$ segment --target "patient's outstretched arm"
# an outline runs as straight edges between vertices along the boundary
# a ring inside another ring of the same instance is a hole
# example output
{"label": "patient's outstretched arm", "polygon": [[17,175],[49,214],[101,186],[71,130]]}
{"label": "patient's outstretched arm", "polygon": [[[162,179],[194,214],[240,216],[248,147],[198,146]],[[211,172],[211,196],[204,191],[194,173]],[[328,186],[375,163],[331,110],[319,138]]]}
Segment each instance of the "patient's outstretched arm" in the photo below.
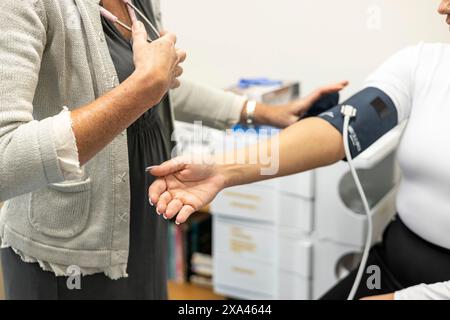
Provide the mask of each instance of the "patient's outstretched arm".
{"label": "patient's outstretched arm", "polygon": [[[320,118],[310,118],[301,121],[283,131],[279,135],[255,145],[237,151],[238,155],[233,157],[219,156],[208,164],[181,157],[172,160],[150,169],[150,174],[159,177],[148,190],[151,203],[156,205],[159,213],[170,219],[177,215],[176,223],[184,223],[189,216],[212,201],[220,191],[225,188],[293,174],[332,164],[344,158],[344,149],[341,133],[328,122]],[[267,166],[261,163],[252,164],[251,158],[262,148],[270,154],[277,154],[279,159],[271,159],[279,162],[278,170],[270,175],[265,174]],[[245,164],[237,164],[232,159],[246,159]],[[231,157],[231,161],[222,161]]]}

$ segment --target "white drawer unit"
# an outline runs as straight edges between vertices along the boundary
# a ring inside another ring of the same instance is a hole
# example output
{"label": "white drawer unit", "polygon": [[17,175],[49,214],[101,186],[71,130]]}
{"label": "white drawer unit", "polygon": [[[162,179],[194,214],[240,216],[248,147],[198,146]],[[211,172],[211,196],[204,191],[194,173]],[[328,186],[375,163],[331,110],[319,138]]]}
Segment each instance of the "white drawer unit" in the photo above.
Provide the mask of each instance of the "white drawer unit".
{"label": "white drawer unit", "polygon": [[276,240],[275,231],[273,227],[248,223],[234,220],[224,219],[217,217],[214,222],[214,235],[218,240],[214,242],[214,255],[218,254],[229,257],[236,260],[245,259],[266,263],[270,263],[276,255]]}

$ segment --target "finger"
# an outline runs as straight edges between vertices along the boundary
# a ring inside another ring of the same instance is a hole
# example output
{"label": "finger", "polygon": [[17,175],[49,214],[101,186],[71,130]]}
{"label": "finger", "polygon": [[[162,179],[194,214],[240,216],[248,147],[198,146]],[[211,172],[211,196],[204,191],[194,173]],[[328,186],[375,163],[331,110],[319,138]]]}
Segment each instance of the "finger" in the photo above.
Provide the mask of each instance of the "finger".
{"label": "finger", "polygon": [[178,49],[177,50],[177,54],[179,63],[183,63],[186,59],[187,58],[187,54],[184,50]]}
{"label": "finger", "polygon": [[165,34],[159,39],[171,42],[174,46],[175,45],[177,41],[177,36],[175,34],[171,33],[167,33]]}
{"label": "finger", "polygon": [[177,66],[174,73],[174,77],[177,78],[181,76],[183,74],[184,70],[181,66]]}
{"label": "finger", "polygon": [[163,179],[157,179],[149,188],[149,200],[151,205],[153,206],[158,203],[160,196],[167,190],[167,186],[165,180]]}
{"label": "finger", "polygon": [[319,88],[319,93],[323,94],[327,94],[336,92],[341,90],[345,88],[349,83],[348,81],[341,81],[341,82],[333,84]]}
{"label": "finger", "polygon": [[163,163],[163,164],[148,169],[149,173],[153,175],[153,176],[160,177],[166,176],[170,174],[176,173],[184,169],[186,165],[186,163],[183,159],[182,157],[177,157],[179,158],[172,159]]}
{"label": "finger", "polygon": [[176,89],[180,87],[181,86],[181,82],[177,79],[174,79],[171,84],[170,87],[170,89]]}
{"label": "finger", "polygon": [[146,30],[142,22],[138,21],[135,21],[132,26],[132,31],[133,49],[134,51],[138,51],[147,45],[147,41],[148,37]]}
{"label": "finger", "polygon": [[177,214],[178,214],[183,207],[183,203],[178,199],[173,199],[168,205],[165,213],[165,217],[169,219],[171,219]]}
{"label": "finger", "polygon": [[304,98],[304,102],[308,105],[311,105],[327,94],[330,94],[338,92],[345,88],[348,84],[348,81],[343,81],[341,82],[322,87],[318,89],[317,89],[310,94]]}
{"label": "finger", "polygon": [[[137,21],[137,17],[135,12],[133,8],[132,7],[127,5],[128,12],[131,20],[133,23]],[[126,4],[127,4],[128,0],[121,0]]]}
{"label": "finger", "polygon": [[160,197],[157,204],[156,210],[159,215],[165,215],[166,210],[168,205],[172,199],[172,197],[170,193],[166,191]]}
{"label": "finger", "polygon": [[197,211],[190,205],[185,205],[180,211],[176,219],[176,224],[178,224],[178,225],[186,222],[189,217]]}

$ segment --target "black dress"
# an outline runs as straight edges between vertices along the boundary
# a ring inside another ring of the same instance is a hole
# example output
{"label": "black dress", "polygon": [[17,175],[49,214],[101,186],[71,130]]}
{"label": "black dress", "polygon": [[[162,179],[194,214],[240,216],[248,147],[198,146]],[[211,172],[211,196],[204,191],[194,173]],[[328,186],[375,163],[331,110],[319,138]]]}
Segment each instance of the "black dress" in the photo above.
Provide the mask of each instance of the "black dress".
{"label": "black dress", "polygon": [[[148,188],[154,178],[145,173],[145,169],[149,166],[161,163],[169,158],[170,154],[172,129],[169,99],[165,98],[159,105],[147,111],[144,115],[128,128],[128,140],[130,175],[131,201],[130,216],[130,249],[127,273],[130,277],[117,280],[112,280],[102,274],[83,277],[81,281],[82,290],[69,290],[66,283],[67,277],[55,277],[53,273],[44,271],[36,264],[25,263],[10,249],[2,249],[2,263],[3,267],[6,298],[11,299],[167,299],[167,238],[168,222],[157,215],[154,208],[149,205],[148,194]],[[106,20],[102,20],[104,30],[110,53],[116,69],[120,82],[122,82],[131,75],[134,70],[132,48],[130,44],[120,33],[113,24]],[[151,21],[155,21],[149,0],[135,0],[135,4]]]}

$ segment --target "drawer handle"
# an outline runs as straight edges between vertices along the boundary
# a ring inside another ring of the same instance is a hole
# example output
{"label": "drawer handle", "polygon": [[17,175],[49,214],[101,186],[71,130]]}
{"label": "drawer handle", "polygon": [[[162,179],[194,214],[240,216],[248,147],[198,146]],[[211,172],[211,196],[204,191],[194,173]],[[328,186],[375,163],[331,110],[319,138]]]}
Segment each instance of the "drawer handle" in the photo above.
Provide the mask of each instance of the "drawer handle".
{"label": "drawer handle", "polygon": [[250,252],[252,253],[256,252],[256,245],[251,243],[248,243],[240,241],[234,241],[232,240],[230,244],[230,248],[232,252],[238,253],[245,252]]}
{"label": "drawer handle", "polygon": [[237,197],[243,199],[249,200],[260,201],[261,199],[261,197],[254,195],[245,194],[236,192],[229,191],[225,191],[224,194],[225,195],[233,197]]}
{"label": "drawer handle", "polygon": [[237,273],[253,276],[255,275],[255,271],[249,269],[245,269],[240,267],[233,267],[232,270],[233,271]]}
{"label": "drawer handle", "polygon": [[258,207],[254,205],[250,205],[237,202],[230,202],[230,206],[232,207],[236,207],[237,208],[251,210],[255,211],[257,208]]}

